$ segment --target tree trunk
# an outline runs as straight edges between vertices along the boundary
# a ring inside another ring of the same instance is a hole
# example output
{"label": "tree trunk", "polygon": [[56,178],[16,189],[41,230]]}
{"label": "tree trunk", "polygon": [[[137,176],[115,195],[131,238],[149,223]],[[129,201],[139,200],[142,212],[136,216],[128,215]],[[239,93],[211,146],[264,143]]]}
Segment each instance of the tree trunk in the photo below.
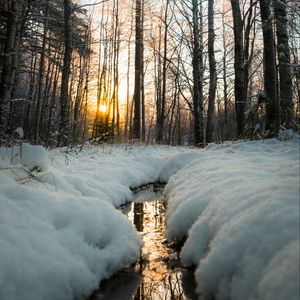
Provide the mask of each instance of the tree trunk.
{"label": "tree trunk", "polygon": [[245,91],[245,84],[244,61],[243,36],[243,23],[242,21],[239,0],[231,0],[232,11],[233,17],[234,30],[235,52],[235,59],[234,63],[235,75],[235,99],[236,121],[236,132],[238,138],[243,134],[244,128],[244,112],[246,96]]}
{"label": "tree trunk", "polygon": [[280,80],[279,91],[280,115],[281,119],[281,123],[287,125],[287,127],[292,120],[293,116],[293,104],[292,97],[293,93],[292,88],[292,80],[290,68],[290,51],[288,35],[287,28],[287,19],[286,4],[286,0],[274,0],[275,15],[276,23],[277,47],[279,66],[279,76]]}
{"label": "tree trunk", "polygon": [[143,35],[142,12],[143,0],[136,0],[136,26],[135,33],[136,31],[135,46],[135,72],[134,95],[134,111],[133,138],[140,140],[141,136],[141,94],[143,70],[143,65],[142,61],[143,53]]}
{"label": "tree trunk", "polygon": [[[254,17],[255,19],[255,14],[253,0],[251,0],[249,4],[250,6],[249,10],[248,11],[248,15],[247,20],[245,16],[244,19],[244,23],[246,23],[244,31],[244,62],[245,60],[244,66],[244,70],[245,76],[244,74],[245,84],[245,106],[247,106],[248,102],[248,93],[249,75],[249,71],[251,67],[252,53],[252,48],[250,52],[250,35],[253,23],[253,14],[254,12]],[[253,41],[255,38],[255,36],[252,36]]]}
{"label": "tree trunk", "polygon": [[10,98],[12,91],[14,80],[15,72],[14,68],[16,68],[14,61],[18,54],[18,43],[16,43],[16,39],[18,35],[18,20],[20,12],[20,1],[15,0],[11,2],[10,8],[7,12],[6,31],[6,36],[4,48],[4,55],[5,57],[2,68],[2,74],[0,82],[0,138],[5,138],[6,133],[8,129],[8,123],[10,108]]}
{"label": "tree trunk", "polygon": [[49,0],[47,0],[46,3],[45,15],[44,26],[43,39],[40,57],[39,67],[38,84],[38,89],[36,102],[36,108],[34,122],[34,143],[37,144],[39,143],[40,131],[41,116],[41,112],[43,104],[42,90],[44,78],[45,56],[46,47],[46,43],[48,28],[48,14]]}
{"label": "tree trunk", "polygon": [[131,42],[133,27],[133,7],[132,5],[131,14],[131,21],[129,37],[127,49],[127,54],[128,58],[127,67],[126,82],[127,80],[126,97],[126,113],[124,131],[124,136],[125,142],[128,142],[128,135],[129,119],[130,115],[129,111],[130,109],[130,75],[131,55]]}
{"label": "tree trunk", "polygon": [[203,123],[203,109],[202,86],[202,62],[201,64],[203,54],[200,48],[200,40],[199,19],[199,15],[198,0],[192,0],[193,25],[193,109],[194,125],[194,146],[204,146],[205,142],[204,140]]}
{"label": "tree trunk", "polygon": [[[142,124],[141,129],[141,137],[143,142],[147,141],[146,140],[146,118],[145,114],[146,110],[145,95],[145,90],[144,86],[145,82],[145,76],[144,72],[145,68],[144,63],[144,42],[143,44],[144,38],[144,32],[142,29],[141,34],[142,45],[141,58],[141,75],[142,73],[141,80],[141,120]],[[141,23],[144,24],[144,2],[142,2],[142,8]]]}
{"label": "tree trunk", "polygon": [[266,130],[270,130],[270,134],[275,134],[278,130],[278,112],[277,89],[277,77],[276,70],[275,57],[274,40],[272,22],[271,16],[270,5],[271,0],[260,0],[260,4],[262,25],[263,34],[264,52],[264,86],[266,97]]}
{"label": "tree trunk", "polygon": [[[227,51],[227,47],[225,31],[225,13],[223,13],[222,16],[222,35],[223,55],[222,61],[223,75],[223,88],[224,108],[224,124],[227,125],[228,123],[228,103],[229,105],[228,92],[227,73],[227,56],[228,52]],[[226,0],[223,0],[223,11],[224,9],[224,1]],[[222,140],[224,137],[223,133],[222,134]],[[222,128],[222,132],[223,132],[224,132],[224,128]]]}
{"label": "tree trunk", "polygon": [[157,128],[158,126],[157,142],[160,143],[163,141],[164,122],[165,120],[166,99],[167,71],[167,53],[168,33],[168,21],[167,23],[168,14],[169,0],[167,0],[166,5],[164,17],[164,25],[163,52],[163,57],[162,78],[162,85],[161,102],[160,115],[158,121]]}
{"label": "tree trunk", "polygon": [[215,98],[217,83],[216,64],[215,60],[214,47],[214,35],[215,37],[214,30],[214,0],[209,0],[208,3],[208,44],[209,66],[210,76],[209,91],[208,108],[207,121],[206,138],[206,142],[208,143],[213,141],[214,122],[213,118],[214,116],[215,104]]}
{"label": "tree trunk", "polygon": [[64,27],[65,47],[64,51],[63,64],[61,86],[60,105],[61,109],[60,116],[60,126],[59,145],[66,145],[67,143],[68,126],[69,104],[69,79],[71,71],[72,44],[72,34],[71,15],[72,13],[70,0],[64,0]]}
{"label": "tree trunk", "polygon": [[56,93],[59,76],[59,69],[57,65],[55,68],[54,79],[53,83],[54,82],[52,90],[50,99],[49,112],[49,116],[47,124],[47,129],[45,142],[46,146],[48,146],[52,144],[51,140],[50,142],[51,125],[53,121],[52,118],[53,118],[55,101],[56,97]]}
{"label": "tree trunk", "polygon": [[158,50],[155,49],[155,43],[154,46],[154,57],[155,61],[154,66],[155,88],[156,94],[156,142],[160,144],[162,134],[161,131],[160,125],[161,117],[162,111],[161,113],[162,105],[162,90],[161,83],[162,79],[161,62],[161,43],[162,45],[161,36],[162,27],[160,23],[159,28],[159,29]]}

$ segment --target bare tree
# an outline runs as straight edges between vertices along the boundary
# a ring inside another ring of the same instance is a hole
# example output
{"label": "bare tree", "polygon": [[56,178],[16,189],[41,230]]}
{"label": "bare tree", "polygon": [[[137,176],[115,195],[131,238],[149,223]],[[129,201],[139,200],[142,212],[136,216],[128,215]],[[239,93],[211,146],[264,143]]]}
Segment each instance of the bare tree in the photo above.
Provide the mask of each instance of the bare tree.
{"label": "bare tree", "polygon": [[214,119],[215,103],[215,97],[217,84],[217,80],[216,65],[214,49],[214,39],[215,35],[214,30],[214,0],[208,0],[208,45],[209,65],[210,77],[209,86],[209,90],[208,109],[207,118],[206,141],[208,143],[213,141],[214,122],[213,117]]}
{"label": "bare tree", "polygon": [[262,25],[263,36],[264,50],[264,86],[266,98],[266,129],[270,131],[273,134],[278,131],[278,112],[277,89],[277,76],[275,58],[275,49],[274,44],[273,25],[271,15],[271,0],[260,0],[260,5]]}
{"label": "bare tree", "polygon": [[163,140],[164,123],[165,121],[166,100],[167,76],[167,61],[168,33],[170,21],[168,21],[169,5],[169,0],[166,0],[164,15],[163,23],[164,23],[163,49],[162,66],[162,83],[161,100],[158,104],[161,106],[158,110],[159,114],[157,116],[157,134],[156,138],[158,143],[161,143]]}
{"label": "bare tree", "polygon": [[13,89],[13,85],[15,78],[15,74],[18,54],[19,48],[20,21],[19,19],[21,14],[22,8],[22,3],[17,0],[13,0],[5,7],[3,7],[4,12],[6,15],[6,34],[5,38],[4,51],[3,55],[5,58],[3,62],[1,75],[0,80],[0,138],[4,138],[7,130],[8,130],[8,121],[10,110],[10,106],[11,94]]}
{"label": "bare tree", "polygon": [[199,17],[199,5],[197,0],[192,0],[193,25],[193,105],[194,127],[194,144],[197,146],[203,146],[205,142],[204,139],[204,134],[203,105],[202,82],[202,64],[203,66],[202,59],[202,52],[200,46],[200,40]]}
{"label": "bare tree", "polygon": [[236,121],[236,131],[237,137],[239,137],[243,134],[244,128],[244,114],[246,94],[245,84],[244,61],[243,31],[243,24],[240,7],[239,0],[231,0],[232,13],[233,19],[233,24],[235,47],[234,46],[235,52],[234,60],[235,80],[235,99]]}
{"label": "bare tree", "polygon": [[142,14],[143,10],[143,0],[136,0],[136,15],[135,20],[136,18],[135,31],[136,35],[135,40],[135,70],[134,93],[134,118],[133,131],[133,135],[135,139],[141,139],[141,103],[142,89],[141,91],[142,86],[143,66],[142,60],[143,56],[143,18]]}
{"label": "bare tree", "polygon": [[64,0],[64,42],[65,40],[64,50],[63,65],[61,86],[60,105],[61,110],[60,113],[60,127],[59,144],[64,145],[67,143],[68,126],[69,104],[69,79],[71,71],[72,44],[72,17],[71,19],[72,11],[71,4],[70,0]]}
{"label": "bare tree", "polygon": [[280,112],[281,122],[289,126],[293,116],[293,103],[292,99],[293,95],[292,88],[292,79],[290,67],[291,60],[290,57],[290,50],[288,33],[287,28],[287,23],[286,0],[274,0],[275,17],[276,25],[277,47],[279,67],[279,94]]}

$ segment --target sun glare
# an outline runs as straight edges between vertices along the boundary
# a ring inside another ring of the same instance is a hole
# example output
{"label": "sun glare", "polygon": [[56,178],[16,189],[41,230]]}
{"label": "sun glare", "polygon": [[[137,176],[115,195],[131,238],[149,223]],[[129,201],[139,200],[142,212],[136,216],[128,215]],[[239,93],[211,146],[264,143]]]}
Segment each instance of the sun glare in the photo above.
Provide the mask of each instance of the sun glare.
{"label": "sun glare", "polygon": [[99,112],[106,113],[107,111],[107,105],[103,104],[101,104],[99,110],[101,111]]}

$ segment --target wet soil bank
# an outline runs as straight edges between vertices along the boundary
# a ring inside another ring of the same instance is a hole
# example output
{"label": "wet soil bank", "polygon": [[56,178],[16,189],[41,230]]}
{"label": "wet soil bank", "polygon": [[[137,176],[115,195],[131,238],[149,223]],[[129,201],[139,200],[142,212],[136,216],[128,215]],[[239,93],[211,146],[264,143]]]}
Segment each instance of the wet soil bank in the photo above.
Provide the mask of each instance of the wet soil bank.
{"label": "wet soil bank", "polygon": [[95,291],[89,300],[132,300],[196,300],[194,276],[192,271],[181,266],[178,255],[178,251],[169,245],[165,237],[165,216],[166,210],[164,198],[162,196],[164,184],[150,184],[137,189],[132,202],[122,207],[122,211],[135,226],[140,233],[144,242],[144,245],[141,251],[140,261],[133,266],[118,273],[108,280],[102,281],[99,290]]}

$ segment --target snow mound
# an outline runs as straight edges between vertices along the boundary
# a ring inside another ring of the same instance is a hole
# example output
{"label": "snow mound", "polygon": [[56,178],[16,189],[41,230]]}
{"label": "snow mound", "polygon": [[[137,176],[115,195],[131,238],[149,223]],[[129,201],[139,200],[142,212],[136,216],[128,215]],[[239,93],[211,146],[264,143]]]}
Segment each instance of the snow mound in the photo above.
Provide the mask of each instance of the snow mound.
{"label": "snow mound", "polygon": [[14,146],[11,148],[0,148],[0,160],[2,165],[8,166],[10,163],[14,165],[21,165],[25,167],[30,171],[36,171],[47,172],[49,165],[49,155],[45,148],[39,145],[32,145],[27,143],[23,143],[20,145]]}
{"label": "snow mound", "polygon": [[[280,300],[284,299],[297,299],[296,297],[300,295],[299,286],[299,255],[300,251],[299,246],[299,241],[292,241],[292,242],[284,246],[282,250],[277,253],[272,259],[269,264],[265,269],[263,273],[263,276],[259,284],[258,291],[258,297],[255,298],[264,299]],[[286,278],[286,274],[289,274],[289,278]]]}
{"label": "snow mound", "polygon": [[127,220],[109,204],[92,201],[92,199],[83,199],[67,196],[58,198],[54,193],[43,193],[24,187],[17,192],[11,187],[4,190],[5,202],[4,200],[5,209],[0,211],[0,249],[0,299],[72,299],[81,297],[88,294],[97,287],[100,279],[107,278],[122,267],[137,260],[141,243],[140,238]]}
{"label": "snow mound", "polygon": [[[168,200],[167,221],[167,233],[170,240],[187,239],[181,253],[182,261],[187,265],[197,265],[195,274],[198,292],[208,297],[212,296],[218,299],[297,299],[299,292],[298,280],[299,240],[299,139],[295,136],[282,142],[274,139],[259,142],[212,144],[204,150],[165,147],[117,146],[85,149],[81,154],[65,153],[59,149],[48,151],[40,147],[23,143],[22,149],[16,146],[12,149],[0,149],[0,299],[11,300],[83,299],[97,286],[100,281],[138,259],[141,245],[141,239],[129,221],[115,208],[132,199],[131,188],[157,180],[168,181],[165,191]],[[43,172],[37,176],[29,176],[28,171],[37,168]]]}
{"label": "snow mound", "polygon": [[161,172],[160,170],[159,178],[161,182],[168,182],[171,176],[175,174],[184,167],[188,165],[195,159],[199,157],[199,153],[200,152],[196,151],[195,152],[191,152],[181,153],[176,155],[170,159],[166,160],[161,167]]}
{"label": "snow mound", "polygon": [[34,145],[35,146],[25,143],[22,145],[21,154],[21,164],[28,168],[30,170],[37,168],[40,171],[44,172],[48,170],[48,156],[47,152],[42,146]]}
{"label": "snow mound", "polygon": [[[126,151],[123,146],[85,149],[81,154],[66,153],[59,149],[48,151],[38,146],[23,144],[21,151],[19,146],[12,149],[0,148],[0,274],[0,300],[48,300],[83,299],[98,287],[99,282],[117,271],[138,260],[140,254],[141,240],[133,225],[115,207],[129,201],[132,197],[131,187],[157,180],[162,161],[179,151],[168,148],[148,149],[134,148]],[[22,166],[34,170],[38,166],[42,172],[33,177]]]}
{"label": "snow mound", "polygon": [[191,165],[181,170],[169,180],[166,190],[168,200],[167,219],[167,233],[169,240],[179,240],[188,237],[181,252],[181,258],[184,264],[197,266],[195,274],[197,285],[197,292],[205,297],[215,297],[219,299],[298,299],[299,287],[297,277],[299,254],[299,198],[299,144],[297,138],[283,142],[273,139],[264,142],[230,143],[220,146],[210,147],[210,150],[202,151],[198,159],[192,161]]}

